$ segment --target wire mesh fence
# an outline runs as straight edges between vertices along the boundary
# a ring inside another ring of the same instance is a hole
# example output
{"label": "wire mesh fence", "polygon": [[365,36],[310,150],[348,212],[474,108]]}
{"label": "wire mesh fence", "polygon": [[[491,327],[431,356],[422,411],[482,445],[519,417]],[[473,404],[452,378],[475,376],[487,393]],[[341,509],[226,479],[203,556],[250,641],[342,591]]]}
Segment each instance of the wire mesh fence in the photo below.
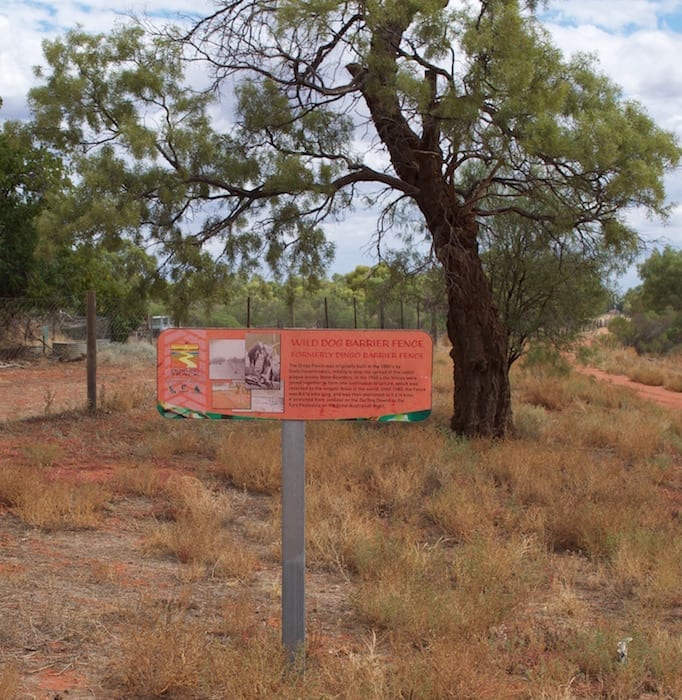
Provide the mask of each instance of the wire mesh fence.
{"label": "wire mesh fence", "polygon": [[[275,298],[263,299],[243,295],[220,307],[196,305],[188,310],[183,323],[178,323],[171,313],[146,315],[132,314],[106,299],[97,298],[96,336],[98,347],[108,343],[153,342],[163,329],[177,325],[199,327],[306,328],[344,328],[427,329],[435,338],[443,324],[439,308],[422,300],[389,298],[359,303],[355,298],[315,297],[293,301]],[[86,297],[60,301],[32,298],[0,298],[0,362],[23,361],[43,357],[60,360],[77,359],[84,355],[87,336]]]}
{"label": "wire mesh fence", "polygon": [[[143,383],[147,386],[148,401],[154,386],[155,342],[161,330],[178,325],[194,327],[307,328],[361,328],[375,329],[424,328],[436,339],[441,319],[435,309],[420,301],[387,299],[370,303],[332,297],[312,297],[288,302],[278,298],[261,299],[245,295],[232,299],[230,306],[212,307],[197,305],[191,308],[181,325],[170,313],[157,313],[144,316],[129,313],[109,300],[97,298],[90,336],[88,332],[87,298],[63,300],[24,298],[0,298],[0,382],[3,388],[3,399],[0,403],[0,421],[93,407],[92,392],[96,394],[95,407],[102,407],[104,397],[133,396]],[[88,363],[88,345],[92,340],[92,327],[96,343],[95,363]]]}
{"label": "wire mesh fence", "polygon": [[442,299],[433,300],[413,297],[402,298],[391,295],[370,299],[331,294],[327,295],[313,294],[288,300],[283,296],[268,297],[237,295],[228,304],[212,307],[192,306],[181,325],[194,327],[306,328],[371,329],[425,329],[434,336],[445,329],[445,313]]}
{"label": "wire mesh fence", "polygon": [[[144,386],[146,401],[151,399],[154,383],[154,348],[146,339],[145,332],[138,338],[137,327],[145,328],[145,319],[131,318],[107,310],[106,300],[98,300],[96,312],[87,316],[87,297],[82,299],[60,300],[17,298],[0,298],[0,384],[3,390],[0,405],[0,421],[20,419],[102,406],[105,395],[111,400],[134,400]],[[92,335],[96,341],[97,352],[88,356],[89,339]],[[100,401],[92,400],[98,389]],[[99,350],[111,347],[109,355]],[[136,349],[147,349],[143,354]]]}
{"label": "wire mesh fence", "polygon": [[[85,345],[87,334],[87,322],[85,310],[85,299],[81,300],[75,299],[67,304],[38,299],[24,298],[0,298],[0,363],[44,357],[59,359],[73,359],[74,356],[85,353]],[[96,333],[98,338],[110,340],[112,332],[112,320],[104,315],[98,315],[96,321]]]}

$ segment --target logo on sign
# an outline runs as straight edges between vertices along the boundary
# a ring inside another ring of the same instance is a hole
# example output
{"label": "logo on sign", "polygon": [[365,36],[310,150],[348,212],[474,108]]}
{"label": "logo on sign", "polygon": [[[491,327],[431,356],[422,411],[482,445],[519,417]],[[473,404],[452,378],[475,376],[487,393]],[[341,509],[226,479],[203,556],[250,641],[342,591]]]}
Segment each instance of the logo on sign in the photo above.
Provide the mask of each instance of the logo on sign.
{"label": "logo on sign", "polygon": [[170,348],[171,364],[171,368],[188,369],[195,369],[198,367],[199,349],[199,344],[172,344]]}

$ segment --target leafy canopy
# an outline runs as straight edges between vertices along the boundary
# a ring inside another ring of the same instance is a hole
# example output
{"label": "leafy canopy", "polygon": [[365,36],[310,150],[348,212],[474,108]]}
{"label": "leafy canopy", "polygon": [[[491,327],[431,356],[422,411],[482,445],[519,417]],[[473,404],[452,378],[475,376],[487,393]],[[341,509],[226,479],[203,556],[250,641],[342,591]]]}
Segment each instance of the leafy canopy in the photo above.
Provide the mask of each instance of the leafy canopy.
{"label": "leafy canopy", "polygon": [[35,141],[29,127],[17,122],[8,121],[3,123],[0,132],[0,297],[15,297],[28,295],[36,274],[35,255],[38,239],[35,221],[45,205],[47,191],[60,181],[61,173],[61,162]]}
{"label": "leafy canopy", "polygon": [[670,309],[682,313],[682,250],[677,250],[670,246],[666,246],[661,250],[656,250],[642,263],[637,267],[642,283],[638,291],[640,309],[661,312]]}
{"label": "leafy canopy", "polygon": [[[264,261],[278,272],[289,266],[305,277],[320,273],[334,252],[320,228],[323,219],[347,214],[351,205],[379,205],[386,212],[399,205],[418,203],[421,181],[430,167],[455,202],[481,219],[513,214],[567,232],[584,248],[603,243],[628,252],[637,234],[625,225],[624,209],[641,205],[657,216],[666,214],[662,174],[678,162],[679,150],[673,136],[657,128],[639,105],[624,101],[621,92],[584,55],[566,62],[530,11],[536,3],[496,0],[455,6],[436,0],[413,2],[382,0],[354,3],[327,0],[288,0],[274,4],[260,0],[222,0],[214,13],[187,32],[178,28],[153,35],[136,26],[121,26],[107,36],[75,31],[43,45],[49,72],[37,74],[45,83],[30,92],[35,121],[43,137],[67,154],[75,178],[70,196],[55,209],[50,225],[72,237],[150,239],[178,271],[197,267],[202,260],[195,250],[208,242],[218,264],[252,266]],[[412,157],[432,152],[431,165],[416,168]],[[207,89],[191,89],[185,71],[192,70],[192,83]]]}

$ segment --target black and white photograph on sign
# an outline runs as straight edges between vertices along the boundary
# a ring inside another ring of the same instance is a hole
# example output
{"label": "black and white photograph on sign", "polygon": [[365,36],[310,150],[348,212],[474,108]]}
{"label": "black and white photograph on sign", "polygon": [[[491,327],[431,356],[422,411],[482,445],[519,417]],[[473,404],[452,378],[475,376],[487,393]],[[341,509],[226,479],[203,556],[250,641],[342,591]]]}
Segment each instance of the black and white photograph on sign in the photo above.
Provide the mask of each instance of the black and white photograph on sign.
{"label": "black and white photograph on sign", "polygon": [[220,339],[209,341],[209,380],[228,380],[236,382],[245,382],[245,341],[242,339]]}
{"label": "black and white photograph on sign", "polygon": [[259,389],[250,392],[251,398],[251,410],[267,413],[284,413],[284,382],[278,382],[279,387],[275,389]]}
{"label": "black and white photograph on sign", "polygon": [[244,358],[244,365],[245,383],[251,390],[280,390],[280,356],[281,338],[279,333],[248,333],[245,338],[246,354]]}

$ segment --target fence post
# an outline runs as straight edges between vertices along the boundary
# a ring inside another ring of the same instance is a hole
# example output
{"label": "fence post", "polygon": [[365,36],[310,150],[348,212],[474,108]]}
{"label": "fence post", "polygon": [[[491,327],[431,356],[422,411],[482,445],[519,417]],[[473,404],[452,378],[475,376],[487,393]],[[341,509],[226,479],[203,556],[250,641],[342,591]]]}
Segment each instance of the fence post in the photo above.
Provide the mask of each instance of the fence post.
{"label": "fence post", "polygon": [[88,290],[87,295],[87,341],[86,345],[87,357],[87,401],[88,411],[90,415],[95,415],[97,408],[97,392],[96,385],[97,381],[96,370],[97,363],[96,358],[97,351],[96,334],[96,326],[97,322],[96,309],[96,295],[94,290]]}

